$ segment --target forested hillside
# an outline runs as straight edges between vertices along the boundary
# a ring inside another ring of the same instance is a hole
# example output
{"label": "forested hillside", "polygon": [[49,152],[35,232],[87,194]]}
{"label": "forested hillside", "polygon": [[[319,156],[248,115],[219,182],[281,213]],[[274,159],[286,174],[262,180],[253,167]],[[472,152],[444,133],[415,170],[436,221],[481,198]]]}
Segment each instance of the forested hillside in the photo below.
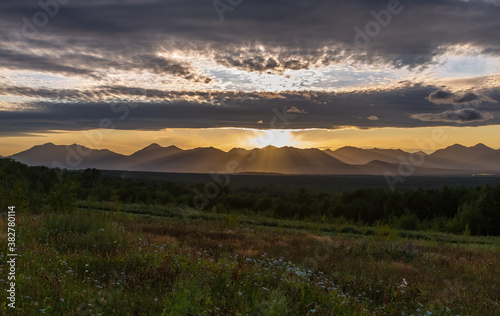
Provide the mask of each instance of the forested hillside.
{"label": "forested hillside", "polygon": [[[3,210],[7,205],[16,204],[18,211],[37,213],[52,211],[59,212],[70,212],[76,209],[78,201],[103,202],[103,208],[112,208],[121,209],[123,204],[160,205],[190,207],[201,207],[209,212],[224,213],[240,213],[248,215],[257,214],[274,218],[292,218],[318,222],[359,224],[360,225],[386,224],[399,229],[412,230],[416,229],[479,235],[500,235],[500,186],[462,187],[446,187],[439,189],[424,189],[401,191],[378,188],[370,188],[340,192],[271,187],[266,186],[231,189],[227,187],[218,187],[216,194],[205,194],[206,183],[191,185],[152,180],[134,179],[124,179],[117,177],[104,177],[99,170],[89,169],[82,171],[64,171],[42,167],[30,167],[9,159],[0,159],[0,192]],[[201,197],[204,203],[198,203]]]}

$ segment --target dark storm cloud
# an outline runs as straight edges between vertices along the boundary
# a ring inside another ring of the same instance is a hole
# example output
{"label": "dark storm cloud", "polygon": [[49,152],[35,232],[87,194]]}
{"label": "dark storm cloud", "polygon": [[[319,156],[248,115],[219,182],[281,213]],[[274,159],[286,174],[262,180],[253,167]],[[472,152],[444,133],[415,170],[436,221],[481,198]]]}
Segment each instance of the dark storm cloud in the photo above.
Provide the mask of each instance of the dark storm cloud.
{"label": "dark storm cloud", "polygon": [[226,67],[231,67],[250,72],[260,72],[277,73],[282,74],[286,69],[295,70],[308,69],[313,65],[310,61],[304,60],[300,60],[288,57],[283,58],[277,57],[270,57],[266,58],[257,54],[253,56],[243,56],[239,57],[223,56],[216,57],[216,62]]}
{"label": "dark storm cloud", "polygon": [[431,93],[427,98],[431,102],[435,104],[460,105],[466,106],[471,105],[475,105],[486,102],[496,103],[496,101],[487,96],[479,94],[473,92],[455,93],[442,90],[438,90]]}
{"label": "dark storm cloud", "polygon": [[[445,125],[454,126],[457,121],[472,126],[488,124],[500,124],[500,112],[496,103],[484,103],[479,110],[470,108],[443,112],[425,99],[437,88],[433,86],[407,84],[394,89],[345,92],[341,93],[314,91],[285,91],[280,93],[211,91],[205,92],[181,91],[165,91],[153,89],[137,89],[120,86],[104,86],[89,91],[68,89],[64,90],[38,89],[19,87],[4,87],[0,89],[0,94],[42,98],[51,101],[31,102],[19,110],[5,108],[0,113],[0,134],[5,135],[16,133],[42,132],[52,130],[82,130],[99,128],[103,119],[110,120],[113,124],[113,128],[129,130],[158,130],[166,128],[197,128],[222,127],[298,129],[307,128],[335,128],[343,126],[355,126],[361,128],[394,127],[412,127]],[[494,90],[489,92],[492,98],[500,100],[500,91]],[[275,125],[271,125],[274,117]]]}
{"label": "dark storm cloud", "polygon": [[212,80],[210,78],[196,74],[186,66],[174,60],[165,58],[145,55],[146,56],[139,56],[140,61],[139,65],[142,65],[142,68],[151,70],[153,73],[160,74],[170,74],[181,77],[187,80],[192,80],[196,82],[203,82],[208,83]]}
{"label": "dark storm cloud", "polygon": [[469,108],[463,108],[465,109],[447,111],[440,113],[435,114],[429,113],[417,114],[411,115],[411,118],[417,119],[422,121],[431,122],[455,122],[459,123],[470,122],[481,122],[493,119],[494,117],[491,113],[478,111],[477,109]]}
{"label": "dark storm cloud", "polygon": [[5,68],[17,70],[30,70],[46,72],[62,73],[68,75],[92,75],[94,71],[89,69],[64,64],[52,57],[33,55],[0,49],[0,68]]}
{"label": "dark storm cloud", "polygon": [[189,63],[177,61],[173,59],[144,54],[126,58],[119,58],[111,56],[104,57],[91,56],[80,54],[63,54],[56,56],[38,55],[28,54],[0,48],[0,68],[5,68],[17,70],[31,70],[45,72],[59,73],[70,75],[91,76],[89,77],[99,78],[103,77],[106,70],[111,68],[121,70],[131,70],[146,71],[160,75],[167,74],[177,76],[181,78],[195,82],[209,83],[212,79],[208,77],[198,74]]}
{"label": "dark storm cloud", "polygon": [[[498,56],[500,52],[500,38],[496,35],[500,27],[500,5],[491,1],[426,0],[418,1],[402,0],[399,7],[401,13],[388,16],[383,15],[378,30],[368,28],[382,10],[388,10],[389,0],[343,0],[335,1],[313,0],[259,0],[245,1],[231,11],[225,12],[224,21],[220,21],[211,1],[203,0],[157,0],[99,1],[73,0],[59,6],[56,14],[42,27],[33,26],[33,17],[43,11],[37,1],[2,0],[0,4],[0,32],[3,36],[3,44],[17,51],[24,50],[23,62],[15,62],[15,56],[3,56],[1,63],[6,67],[72,73],[82,68],[82,75],[93,69],[88,64],[78,62],[78,58],[61,59],[57,51],[70,50],[78,55],[92,54],[104,57],[98,67],[132,67],[126,63],[116,61],[123,58],[151,71],[160,70],[193,80],[203,82],[208,79],[177,68],[168,60],[149,60],[157,66],[141,63],[139,56],[152,55],[156,52],[176,50],[189,51],[211,58],[222,65],[248,71],[282,73],[284,69],[305,69],[347,60],[360,63],[381,63],[397,67],[421,67],[432,63],[434,57],[441,54],[454,45],[472,45],[488,54]],[[367,45],[356,46],[354,40],[357,33],[355,27],[362,31]],[[54,55],[45,54],[43,63],[36,48],[53,49]],[[23,29],[28,37],[16,37]],[[56,2],[55,0],[42,0],[41,3]]]}

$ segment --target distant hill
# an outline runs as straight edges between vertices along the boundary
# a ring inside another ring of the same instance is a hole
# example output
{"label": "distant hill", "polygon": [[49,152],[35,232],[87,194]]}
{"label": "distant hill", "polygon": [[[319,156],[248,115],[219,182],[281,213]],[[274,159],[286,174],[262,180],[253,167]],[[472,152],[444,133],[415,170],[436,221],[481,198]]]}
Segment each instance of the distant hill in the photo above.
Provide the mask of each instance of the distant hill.
{"label": "distant hill", "polygon": [[165,159],[170,156],[183,152],[183,150],[175,146],[163,147],[155,143],[154,143],[136,152],[129,156],[130,164],[126,169],[130,170],[134,170],[153,171],[158,168],[158,161]]}
{"label": "distant hill", "polygon": [[[383,175],[387,173],[398,174],[405,166],[400,162],[412,161],[411,154],[399,149],[364,149],[353,147],[343,147],[336,150],[302,149],[291,147],[278,147],[269,146],[262,148],[247,149],[235,148],[227,152],[212,147],[184,150],[174,146],[163,147],[157,144],[152,144],[130,155],[124,155],[105,149],[96,150],[75,144],[67,146],[48,143],[43,145],[38,145],[11,156],[11,158],[31,166],[39,165],[72,169],[96,168],[106,170],[118,170],[185,173],[241,173],[294,174]],[[413,175],[455,175],[481,173],[500,173],[500,151],[488,147],[483,144],[467,147],[457,144],[437,151],[429,155],[421,153],[419,157],[422,163],[411,167]]]}
{"label": "distant hill", "polygon": [[460,169],[468,169],[480,171],[500,171],[500,151],[495,150],[480,143],[474,146],[467,147],[457,144],[438,150],[427,157],[424,166],[431,168]]}
{"label": "distant hill", "polygon": [[408,155],[408,153],[403,151],[399,149],[380,149],[376,148],[370,149],[363,149],[354,147],[346,146],[333,151],[328,149],[324,152],[335,158],[343,162],[350,164],[366,164],[372,161],[378,160],[379,161],[391,163],[399,163],[398,157],[401,155]]}
{"label": "distant hill", "polygon": [[87,168],[108,169],[118,169],[127,167],[127,156],[116,153],[106,149],[100,150],[96,150],[75,144],[67,146],[63,145],[55,145],[51,143],[35,146],[25,151],[9,156],[13,159],[30,166],[34,166],[38,165],[52,167],[56,167],[62,165],[70,169],[83,169]]}

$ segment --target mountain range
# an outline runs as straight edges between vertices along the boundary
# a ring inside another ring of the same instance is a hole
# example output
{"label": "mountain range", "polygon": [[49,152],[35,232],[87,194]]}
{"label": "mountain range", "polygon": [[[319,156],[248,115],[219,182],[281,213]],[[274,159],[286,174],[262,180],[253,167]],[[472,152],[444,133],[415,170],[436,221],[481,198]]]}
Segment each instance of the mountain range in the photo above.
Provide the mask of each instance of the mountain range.
{"label": "mountain range", "polygon": [[152,144],[130,155],[124,155],[105,149],[92,149],[76,144],[67,146],[49,143],[42,145],[38,145],[9,157],[30,166],[43,166],[76,169],[93,168],[107,170],[118,170],[189,173],[266,173],[289,174],[351,174],[376,175],[410,173],[414,175],[456,175],[479,174],[500,174],[500,150],[495,150],[483,144],[467,147],[457,144],[428,154],[421,152],[411,154],[399,149],[365,149],[347,146],[336,150],[302,149],[291,147],[276,147],[270,146],[248,150],[240,148],[234,148],[227,152],[211,147],[184,150],[174,146],[163,147],[157,144]]}

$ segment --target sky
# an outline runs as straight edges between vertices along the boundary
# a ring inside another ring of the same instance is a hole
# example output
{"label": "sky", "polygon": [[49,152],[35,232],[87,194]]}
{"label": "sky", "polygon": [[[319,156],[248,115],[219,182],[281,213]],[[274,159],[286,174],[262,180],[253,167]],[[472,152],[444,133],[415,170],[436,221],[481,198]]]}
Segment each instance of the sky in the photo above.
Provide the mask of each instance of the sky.
{"label": "sky", "polygon": [[128,154],[155,142],[163,146],[175,145],[184,149],[213,146],[225,150],[235,147],[251,148],[269,145],[326,148],[349,146],[431,151],[457,143],[469,146],[481,143],[500,149],[500,18],[500,0],[340,0],[190,0],[2,0],[0,4],[0,155],[6,156],[42,143],[69,144],[77,143],[92,148],[105,148]]}

